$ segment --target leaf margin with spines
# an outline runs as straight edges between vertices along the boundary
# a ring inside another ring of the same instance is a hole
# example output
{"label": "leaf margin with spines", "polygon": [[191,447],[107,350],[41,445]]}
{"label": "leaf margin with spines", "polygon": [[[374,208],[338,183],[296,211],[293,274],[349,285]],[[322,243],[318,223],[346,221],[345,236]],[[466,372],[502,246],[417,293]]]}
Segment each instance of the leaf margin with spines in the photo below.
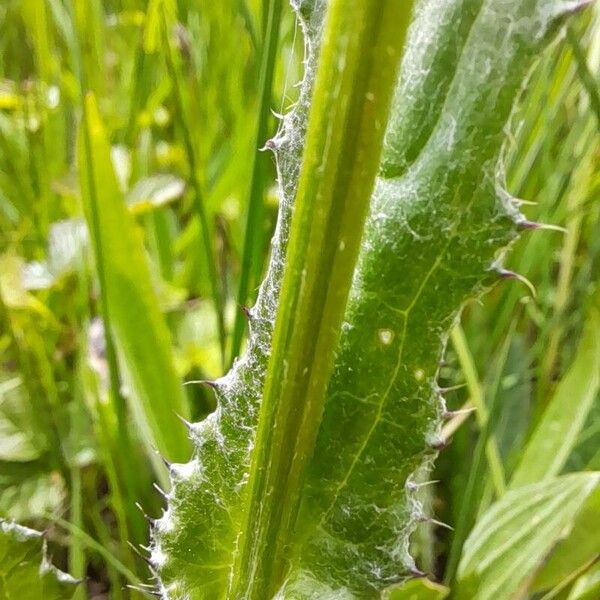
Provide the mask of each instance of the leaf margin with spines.
{"label": "leaf margin with spines", "polygon": [[[166,598],[183,598],[187,592],[194,598],[225,597],[228,564],[219,559],[229,556],[235,546],[234,531],[240,515],[230,509],[238,500],[245,482],[244,469],[252,448],[253,421],[256,417],[262,379],[269,350],[269,343],[284,255],[304,129],[307,105],[318,47],[319,15],[326,2],[296,2],[292,4],[301,17],[308,51],[307,68],[299,103],[294,111],[285,116],[282,128],[271,144],[277,156],[282,201],[269,272],[261,288],[257,303],[250,313],[249,350],[227,375],[212,384],[219,401],[217,410],[202,423],[190,425],[190,434],[199,449],[188,465],[170,465],[173,484],[166,513],[156,522],[151,560],[162,581],[159,588]],[[436,330],[436,350],[428,358],[428,371],[417,369],[411,373],[421,384],[417,400],[428,397],[421,419],[418,450],[410,459],[411,468],[397,477],[405,503],[398,515],[404,526],[394,534],[403,542],[385,550],[395,566],[395,573],[358,573],[348,559],[345,567],[328,575],[322,571],[314,578],[314,568],[305,570],[295,556],[299,586],[291,582],[277,596],[284,598],[335,597],[374,597],[385,587],[410,577],[415,568],[407,548],[409,535],[418,520],[424,518],[411,493],[410,473],[432,460],[441,443],[437,437],[445,406],[436,384],[439,356],[443,352],[446,334],[465,301],[481,293],[506,272],[499,268],[499,255],[515,239],[523,219],[509,195],[497,182],[502,179],[500,153],[514,98],[535,57],[531,51],[514,78],[504,85],[504,110],[488,143],[493,147],[482,176],[491,205],[484,212],[493,225],[484,240],[485,251],[479,261],[477,275],[469,278],[468,284]],[[531,6],[543,33],[561,16],[587,3],[564,0],[503,0],[502,5]],[[198,522],[204,518],[204,529],[182,528],[181,522]],[[361,269],[369,258],[366,249],[355,279],[355,287],[361,284]],[[185,554],[203,556],[204,564],[191,565]],[[533,40],[536,51],[544,45],[541,37]],[[445,5],[450,8],[465,4],[446,0]],[[334,420],[325,415],[323,432]],[[383,181],[375,195],[380,194],[389,182]],[[440,160],[437,167],[441,173],[447,164]],[[406,223],[405,232],[412,236],[415,232]],[[371,309],[370,314],[376,317],[379,311]],[[490,2],[478,2],[489,9]],[[205,536],[199,541],[198,534],[203,531]],[[237,436],[235,430],[249,434]],[[427,2],[421,4],[426,13]]]}

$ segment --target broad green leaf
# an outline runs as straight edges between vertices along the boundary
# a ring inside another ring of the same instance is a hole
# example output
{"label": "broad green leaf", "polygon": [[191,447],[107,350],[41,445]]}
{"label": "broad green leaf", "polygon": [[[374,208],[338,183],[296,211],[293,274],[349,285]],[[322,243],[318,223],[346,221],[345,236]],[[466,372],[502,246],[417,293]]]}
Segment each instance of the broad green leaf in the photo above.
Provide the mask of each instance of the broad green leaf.
{"label": "broad green leaf", "polygon": [[555,476],[561,471],[576,443],[581,430],[600,388],[600,313],[594,308],[590,312],[576,356],[570,368],[560,382],[540,422],[527,445],[511,481],[511,488],[517,488],[523,485]]}
{"label": "broad green leaf", "polygon": [[[58,514],[64,511],[69,489],[59,467],[60,463],[53,458],[56,454],[56,438],[51,431],[52,423],[43,417],[44,408],[40,401],[43,397],[53,393],[46,388],[29,388],[26,382],[19,379],[0,382],[0,431],[6,423],[10,423],[9,435],[4,435],[5,431],[0,432],[0,517],[20,522],[30,522],[44,518],[49,514]],[[90,449],[90,437],[82,434],[78,440],[80,447],[88,449],[87,455],[82,453],[77,456],[78,461],[85,458],[89,465],[93,453]],[[57,423],[65,423],[66,419],[58,413]],[[31,336],[25,334],[24,338],[32,342]],[[23,379],[28,376],[24,372]],[[65,447],[73,448],[65,443]]]}
{"label": "broad green leaf", "polygon": [[456,599],[483,600],[501,600],[513,598],[525,580],[535,572],[558,541],[567,536],[588,498],[599,487],[600,473],[577,473],[528,485],[508,492],[482,516],[466,541],[459,566]]}
{"label": "broad green leaf", "polygon": [[65,600],[71,598],[75,592],[77,581],[67,574],[60,571],[50,564],[46,555],[46,545],[42,533],[0,519],[0,598],[8,600],[15,598],[20,598],[30,600]]}
{"label": "broad green leaf", "polygon": [[86,99],[86,121],[84,125],[89,136],[89,149],[84,135],[79,148],[79,165],[84,195],[86,217],[94,244],[98,269],[103,275],[103,286],[115,340],[131,391],[132,407],[138,422],[143,424],[145,438],[169,460],[183,460],[189,456],[189,443],[182,431],[177,415],[187,416],[187,408],[182,386],[176,372],[170,346],[170,336],[154,291],[140,233],[127,209],[125,201],[119,189],[110,159],[110,146],[93,97],[89,94]]}
{"label": "broad green leaf", "polygon": [[[390,115],[381,176],[376,183],[316,446],[304,485],[295,532],[288,544],[287,581],[275,597],[289,599],[378,598],[383,590],[410,577],[415,565],[408,551],[409,536],[423,512],[411,493],[410,476],[436,453],[443,404],[435,382],[448,331],[463,303],[493,283],[501,251],[516,235],[520,214],[503,187],[501,151],[513,103],[529,70],[559,24],[562,17],[583,4],[566,0],[426,0],[419,2],[407,43],[396,98]],[[282,129],[274,141],[280,177],[281,207],[270,267],[251,315],[248,350],[227,375],[214,383],[219,407],[206,420],[190,428],[197,448],[191,463],[171,465],[173,485],[166,514],[156,523],[151,560],[161,579],[161,591],[171,599],[225,598],[232,580],[243,523],[260,523],[260,514],[248,514],[247,484],[261,464],[251,469],[260,401],[268,359],[303,148],[306,122],[326,1],[295,2],[308,40],[307,73],[296,109],[285,117]],[[402,116],[425,104],[429,111],[419,120]],[[431,89],[440,90],[440,96],[432,99]]]}
{"label": "broad green leaf", "polygon": [[594,493],[589,496],[585,504],[579,513],[573,525],[572,530],[567,538],[559,542],[553,550],[551,555],[537,575],[530,588],[532,592],[550,589],[558,585],[578,571],[587,564],[600,556],[600,535],[590,535],[590,529],[594,529],[596,524],[600,524],[600,489],[596,489]]}

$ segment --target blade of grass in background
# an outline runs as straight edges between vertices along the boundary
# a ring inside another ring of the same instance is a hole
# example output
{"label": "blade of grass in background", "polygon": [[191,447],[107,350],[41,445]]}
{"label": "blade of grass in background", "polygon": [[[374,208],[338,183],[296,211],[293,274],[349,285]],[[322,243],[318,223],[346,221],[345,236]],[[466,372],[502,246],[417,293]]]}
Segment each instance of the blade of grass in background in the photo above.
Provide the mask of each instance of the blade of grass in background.
{"label": "blade of grass in background", "polygon": [[596,309],[592,309],[590,313],[576,357],[570,368],[560,382],[525,450],[511,480],[512,488],[543,480],[559,474],[576,443],[579,434],[600,388],[600,315]]}
{"label": "blade of grass in background", "polygon": [[150,446],[155,446],[168,461],[182,461],[188,459],[190,444],[176,415],[187,417],[188,411],[181,383],[176,373],[170,346],[170,335],[160,312],[144,254],[142,242],[119,190],[110,159],[110,149],[93,94],[88,94],[86,98],[82,140],[79,157],[87,218],[93,240],[105,307],[110,314],[109,326],[114,333],[122,368],[127,374],[126,384],[131,385],[129,397],[136,422],[143,430],[143,437]]}
{"label": "blade of grass in background", "polygon": [[[457,324],[451,332],[451,339],[467,384],[470,400],[476,410],[477,421],[481,431],[485,429],[489,419],[488,409],[485,403],[482,389],[468,344],[461,326]],[[485,453],[489,469],[496,492],[499,496],[504,493],[506,486],[504,471],[494,434],[490,433],[485,448]]]}
{"label": "blade of grass in background", "polygon": [[140,579],[129,569],[123,564],[109,551],[105,547],[83,531],[71,523],[60,518],[55,517],[52,515],[47,515],[48,519],[54,522],[68,531],[79,540],[81,544],[96,551],[130,583],[134,585],[141,583]]}
{"label": "blade of grass in background", "polygon": [[212,228],[209,222],[205,205],[204,194],[200,178],[198,162],[192,134],[193,129],[190,122],[184,98],[184,87],[181,81],[180,68],[179,62],[169,36],[169,25],[173,23],[173,15],[165,10],[165,2],[159,2],[160,6],[159,10],[160,27],[163,50],[168,72],[172,86],[173,97],[175,105],[175,116],[182,138],[189,169],[189,180],[193,193],[194,208],[201,228],[205,266],[207,270],[216,314],[221,352],[222,363],[225,364],[226,338],[223,289],[218,275],[217,260],[212,239]]}
{"label": "blade of grass in background", "polygon": [[23,18],[29,28],[31,33],[30,37],[34,47],[35,59],[39,75],[41,80],[47,83],[51,83],[55,71],[54,56],[52,51],[53,47],[51,39],[52,30],[49,26],[46,0],[31,0],[22,3],[21,8],[23,12]]}
{"label": "blade of grass in background", "polygon": [[448,585],[453,584],[456,573],[463,550],[463,545],[469,533],[477,521],[477,516],[486,497],[486,484],[491,481],[496,498],[502,498],[506,488],[504,471],[494,434],[494,428],[502,409],[499,399],[498,388],[499,380],[508,356],[511,337],[509,333],[498,354],[497,363],[493,369],[493,380],[486,390],[486,399],[476,373],[472,355],[459,325],[451,331],[451,340],[459,358],[459,361],[470,391],[473,404],[477,409],[479,435],[470,464],[465,489],[460,498],[460,507],[446,566],[444,582]]}
{"label": "blade of grass in background", "polygon": [[[241,267],[237,297],[237,303],[240,308],[245,306],[250,296],[254,296],[252,291],[257,284],[261,269],[265,236],[264,219],[264,195],[269,182],[272,178],[267,176],[271,156],[263,151],[260,155],[254,152],[248,198]],[[259,107],[255,143],[256,148],[266,142],[270,117],[274,71],[277,53],[282,12],[282,0],[268,0],[264,8],[266,16],[266,25],[261,60],[259,91]],[[246,321],[246,317],[241,310],[237,310],[235,319],[231,345],[230,364],[239,353]]]}
{"label": "blade of grass in background", "polygon": [[565,330],[565,314],[572,297],[573,278],[576,266],[575,262],[585,216],[582,206],[587,199],[589,184],[593,176],[595,155],[588,150],[590,144],[596,136],[593,127],[590,123],[578,143],[575,152],[578,160],[571,176],[571,186],[566,198],[566,207],[567,211],[566,230],[559,257],[559,269],[552,307],[553,311],[544,356],[540,369],[538,392],[538,407],[539,413],[546,407],[552,387],[552,379],[559,354],[559,349]]}
{"label": "blade of grass in background", "polygon": [[577,33],[572,26],[568,26],[566,31],[568,41],[571,46],[576,63],[579,77],[588,95],[591,107],[596,117],[598,126],[600,129],[600,85],[591,72],[587,63],[587,57],[578,37]]}
{"label": "blade of grass in background", "polygon": [[[71,525],[81,530],[83,522],[82,468],[77,464],[76,457],[72,456],[70,462],[71,479],[70,484],[71,491],[70,512],[69,516]],[[69,571],[76,579],[84,580],[86,569],[86,556],[82,545],[77,537],[71,540],[69,551]],[[77,412],[71,420],[72,426],[70,433],[71,437],[70,447],[76,449],[82,436],[82,417],[84,408],[84,404],[79,404],[74,408]],[[77,600],[85,600],[85,589],[80,585],[75,593],[74,598]]]}
{"label": "blade of grass in background", "polygon": [[87,0],[83,2],[76,0],[70,0],[68,7],[71,12],[71,18],[75,29],[78,48],[75,63],[80,81],[85,81],[84,89],[90,89],[100,96],[106,91],[107,76],[106,71],[105,21],[104,8],[100,0]]}

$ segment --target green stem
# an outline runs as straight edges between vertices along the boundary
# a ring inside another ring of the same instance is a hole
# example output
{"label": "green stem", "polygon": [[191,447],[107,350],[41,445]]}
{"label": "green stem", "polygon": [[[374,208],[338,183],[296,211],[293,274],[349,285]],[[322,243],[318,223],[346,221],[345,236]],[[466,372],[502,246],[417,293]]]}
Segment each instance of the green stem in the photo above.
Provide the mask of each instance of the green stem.
{"label": "green stem", "polygon": [[329,5],[296,198],[281,294],[252,460],[244,522],[235,562],[229,597],[255,599],[271,598],[283,582],[289,558],[289,547],[295,525],[305,473],[312,454],[323,411],[327,387],[380,156],[385,128],[412,3],[393,0],[332,0]]}
{"label": "green stem", "polygon": [[141,583],[140,579],[128,568],[116,558],[114,552],[106,548],[83,530],[71,523],[59,517],[48,513],[45,516],[48,520],[55,523],[63,528],[73,536],[77,537],[83,545],[96,552],[110,565],[116,569],[130,584],[137,585]]}
{"label": "green stem", "polygon": [[[249,290],[255,281],[252,275],[258,271],[256,267],[261,258],[263,246],[264,195],[266,179],[265,173],[269,164],[269,155],[264,153],[260,154],[253,152],[254,156],[248,202],[242,256],[242,261],[237,300],[238,306],[245,306],[249,296]],[[261,60],[259,114],[253,149],[266,140],[268,133],[274,70],[276,60],[282,11],[282,0],[269,0],[265,9],[267,16],[265,39]],[[236,314],[231,346],[230,363],[238,355],[245,326],[245,317],[240,309]]]}
{"label": "green stem", "polygon": [[[114,556],[116,547],[112,538],[112,533],[101,516],[102,505],[100,503],[93,512],[92,510],[88,517],[91,522],[90,532],[94,533],[89,537],[107,551],[111,551]],[[113,565],[111,561],[104,559],[106,563],[107,578],[109,583],[110,595],[110,600],[130,600],[125,598],[123,583],[123,578],[117,567]]]}
{"label": "green stem", "polygon": [[472,400],[477,409],[480,431],[470,467],[464,492],[460,499],[460,509],[447,562],[444,581],[449,585],[454,581],[465,541],[476,521],[478,515],[484,505],[488,481],[486,467],[489,471],[496,498],[500,498],[506,490],[506,480],[501,459],[493,432],[502,410],[503,406],[499,399],[498,389],[509,351],[516,321],[513,321],[505,340],[498,354],[497,365],[492,381],[487,387],[489,397],[487,404],[483,402],[483,397],[472,357],[463,332],[459,325],[451,331],[452,342],[457,354],[471,393],[476,387],[479,391]]}
{"label": "green stem", "polygon": [[[74,463],[71,467],[71,475],[70,522],[73,527],[81,530],[83,521],[81,468]],[[85,553],[80,539],[75,536],[71,536],[69,543],[69,569],[71,574],[78,579],[82,579],[85,575],[85,568],[86,564]],[[83,587],[79,586],[74,595],[75,600],[84,600],[85,596],[85,591]]]}
{"label": "green stem", "polygon": [[162,22],[166,64],[172,84],[175,107],[175,115],[178,120],[190,172],[189,179],[193,194],[194,209],[199,220],[203,241],[203,247],[217,320],[222,360],[225,364],[226,340],[226,333],[224,315],[224,304],[223,291],[218,279],[217,262],[212,242],[211,228],[209,224],[202,188],[199,178],[197,157],[191,134],[191,128],[187,120],[182,88],[179,78],[176,60],[168,34],[166,19],[163,11]]}
{"label": "green stem", "polygon": [[[470,399],[476,410],[476,417],[479,428],[483,430],[487,425],[489,418],[488,410],[484,400],[484,395],[479,380],[474,362],[461,326],[457,325],[451,332],[451,339],[467,384]],[[495,436],[490,433],[485,448],[485,452],[496,495],[499,499],[506,491],[506,478]]]}

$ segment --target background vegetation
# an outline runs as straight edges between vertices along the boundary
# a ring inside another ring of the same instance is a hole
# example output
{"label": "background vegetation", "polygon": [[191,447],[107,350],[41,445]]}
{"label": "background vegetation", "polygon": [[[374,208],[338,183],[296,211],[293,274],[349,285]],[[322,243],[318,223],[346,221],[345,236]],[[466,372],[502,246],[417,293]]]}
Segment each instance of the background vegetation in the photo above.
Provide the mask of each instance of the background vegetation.
{"label": "background vegetation", "polygon": [[[77,591],[78,596],[124,598],[143,595],[123,586],[144,583],[149,575],[139,546],[148,544],[145,514],[159,514],[166,474],[159,454],[174,462],[188,458],[187,431],[177,417],[198,421],[214,407],[210,385],[180,385],[184,381],[210,380],[222,374],[238,353],[245,333],[244,306],[252,303],[268,253],[277,207],[274,166],[269,152],[256,153],[277,130],[277,115],[291,106],[301,74],[302,38],[287,3],[234,0],[203,2],[196,0],[3,0],[0,13],[0,516],[47,530],[55,562],[88,583]],[[477,407],[476,414],[458,413],[446,424],[445,437],[452,441],[427,478],[439,482],[421,489],[436,519],[455,527],[453,532],[434,522],[424,523],[414,540],[419,566],[441,580],[453,571],[463,541],[480,514],[505,492],[511,476],[524,484],[566,471],[600,470],[600,320],[600,202],[600,12],[597,7],[573,21],[564,41],[540,59],[515,114],[506,151],[509,191],[524,200],[531,227],[511,252],[506,282],[466,309],[462,324],[454,330],[442,372],[450,409]],[[577,578],[600,576],[590,560],[582,564],[555,567],[540,585],[566,597]],[[554,420],[539,433],[547,406],[554,406]],[[537,228],[534,223],[556,224],[558,229]]]}

